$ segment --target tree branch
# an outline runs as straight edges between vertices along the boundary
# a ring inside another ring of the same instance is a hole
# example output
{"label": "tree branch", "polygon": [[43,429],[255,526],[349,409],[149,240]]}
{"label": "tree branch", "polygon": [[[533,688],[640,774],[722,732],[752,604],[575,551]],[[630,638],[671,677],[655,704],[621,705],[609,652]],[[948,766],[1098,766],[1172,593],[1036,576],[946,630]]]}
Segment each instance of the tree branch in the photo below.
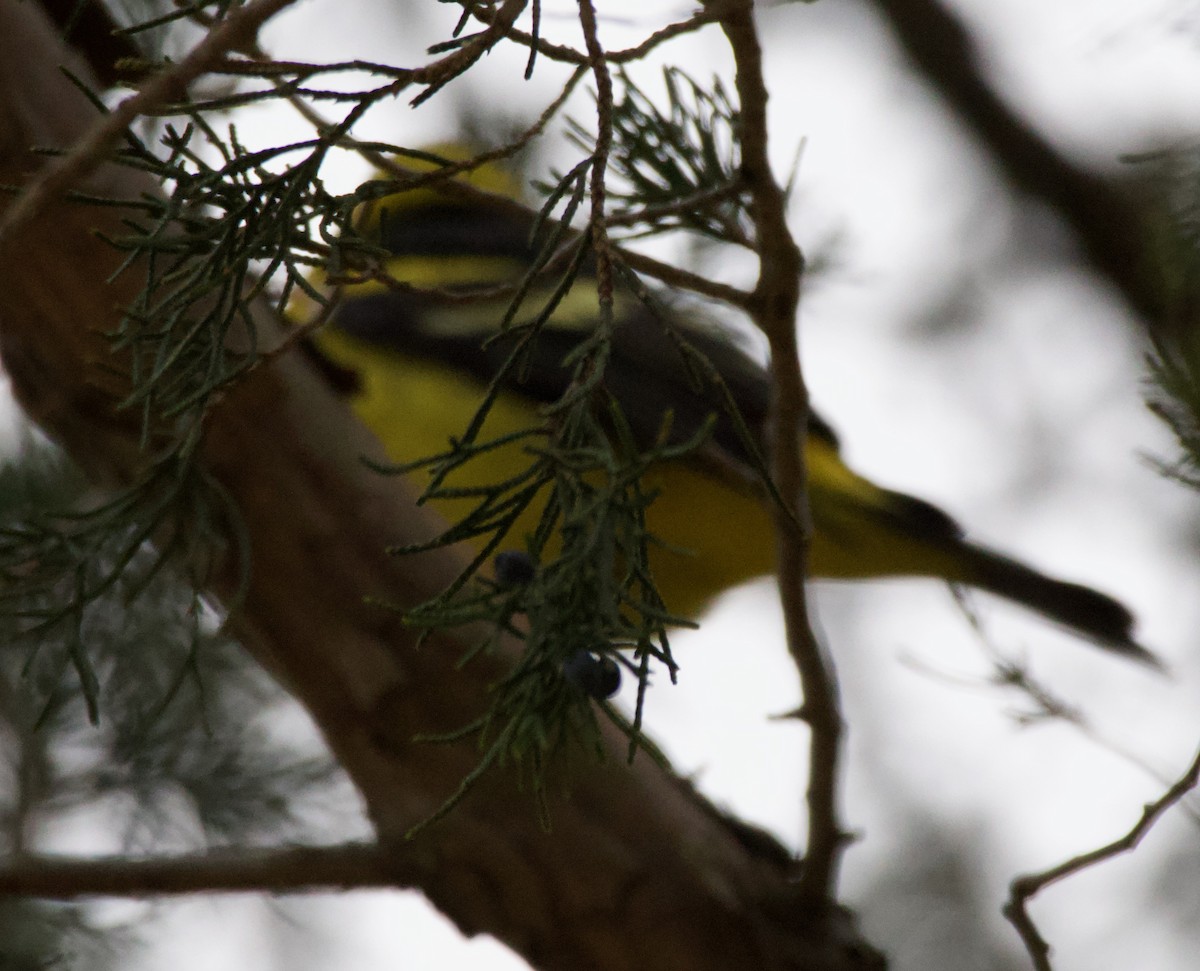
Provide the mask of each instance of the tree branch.
{"label": "tree branch", "polygon": [[741,115],[742,168],[751,194],[751,213],[756,229],[760,271],[751,306],[751,316],[768,338],[771,351],[772,407],[770,454],[773,478],[784,503],[774,505],[777,542],[778,581],[789,649],[799,671],[804,700],[801,715],[810,727],[807,848],[799,887],[806,902],[817,907],[835,900],[838,864],[847,841],[838,817],[840,739],[842,726],[837,685],[831,660],[822,653],[808,621],[806,590],[808,553],[811,534],[804,448],[808,424],[808,396],[800,366],[796,327],[803,259],[786,223],[786,197],[770,169],[767,151],[766,85],[751,1],[730,3],[720,20],[734,54]]}
{"label": "tree branch", "polygon": [[366,844],[349,844],[338,846],[251,850],[228,850],[153,859],[119,857],[95,859],[25,854],[0,871],[0,895],[19,895],[64,900],[98,896],[144,897],[209,892],[304,892],[409,886],[414,871],[406,859],[416,848],[412,845],[384,852],[380,847]]}
{"label": "tree branch", "polygon": [[1145,261],[1145,234],[1134,199],[1109,177],[1097,175],[1071,162],[1014,112],[992,88],[980,70],[973,44],[963,23],[938,0],[875,0],[875,5],[892,27],[896,37],[914,64],[960,120],[974,133],[1016,189],[1051,206],[1074,232],[1088,264],[1122,293],[1133,309],[1151,322],[1163,313],[1163,297]]}
{"label": "tree branch", "polygon": [[1116,840],[1038,873],[1019,876],[1010,884],[1010,897],[1002,912],[1019,933],[1037,971],[1052,971],[1049,960],[1050,946],[1041,935],[1028,912],[1028,902],[1043,888],[1136,848],[1164,813],[1179,802],[1200,783],[1200,752],[1198,752],[1187,770],[1159,799],[1145,806],[1141,818],[1127,833]]}

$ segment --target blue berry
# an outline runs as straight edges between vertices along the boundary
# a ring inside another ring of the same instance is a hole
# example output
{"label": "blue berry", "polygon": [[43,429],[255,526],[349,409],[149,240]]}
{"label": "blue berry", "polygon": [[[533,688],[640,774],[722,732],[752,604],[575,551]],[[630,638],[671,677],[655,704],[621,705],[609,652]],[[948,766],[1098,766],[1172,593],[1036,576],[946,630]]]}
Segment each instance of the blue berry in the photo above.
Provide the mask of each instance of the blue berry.
{"label": "blue berry", "polygon": [[511,589],[524,586],[531,582],[536,573],[536,564],[532,557],[527,553],[515,550],[508,550],[498,553],[494,558],[494,569],[495,581],[500,588]]}
{"label": "blue berry", "polygon": [[600,700],[612,697],[619,689],[621,682],[621,674],[619,665],[611,656],[598,656],[581,649],[572,654],[562,665],[563,675],[567,681],[574,685],[590,697]]}

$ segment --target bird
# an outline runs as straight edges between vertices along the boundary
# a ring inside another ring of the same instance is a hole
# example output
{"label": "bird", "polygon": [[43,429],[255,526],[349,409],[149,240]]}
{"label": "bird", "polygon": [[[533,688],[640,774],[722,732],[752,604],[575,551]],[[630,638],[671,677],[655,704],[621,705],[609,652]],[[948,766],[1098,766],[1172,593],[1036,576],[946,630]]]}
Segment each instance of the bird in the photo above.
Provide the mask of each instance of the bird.
{"label": "bird", "polygon": [[[497,198],[519,196],[518,179],[492,163],[464,177],[494,197],[421,188],[383,196],[360,207],[358,231],[386,254],[386,272],[399,286],[372,277],[344,285],[312,344],[316,360],[338,380],[359,418],[377,435],[392,460],[403,465],[443,452],[465,432],[492,382],[500,384],[479,440],[545,424],[544,408],[567,392],[573,377],[567,360],[594,331],[598,318],[594,265],[589,262],[514,368],[504,368],[516,338],[499,333],[513,290],[532,265],[538,245],[530,236],[536,216]],[[704,445],[680,457],[656,462],[644,475],[644,487],[656,497],[646,510],[646,529],[660,540],[649,550],[653,577],[667,609],[674,616],[697,619],[720,592],[774,572],[776,543],[770,497],[757,473],[766,447],[771,385],[766,367],[705,310],[667,291],[657,291],[660,309],[652,309],[626,287],[618,287],[603,381],[639,447],[680,444],[709,428]],[[1120,601],[1087,586],[1053,577],[968,537],[953,517],[928,501],[876,484],[847,465],[832,427],[814,411],[803,442],[812,528],[808,565],[809,578],[843,580],[922,576],[983,591],[1020,605],[1124,658],[1159,668],[1158,658],[1133,638],[1134,616]],[[456,470],[445,484],[466,489],[518,475],[530,462],[523,444],[490,450]],[[709,361],[720,382],[700,380],[680,348],[680,339]],[[470,500],[450,497],[432,503],[452,523]],[[539,512],[534,507],[516,522],[511,535],[532,534]],[[465,148],[437,146],[434,157],[464,158]],[[742,423],[726,405],[731,397]]]}

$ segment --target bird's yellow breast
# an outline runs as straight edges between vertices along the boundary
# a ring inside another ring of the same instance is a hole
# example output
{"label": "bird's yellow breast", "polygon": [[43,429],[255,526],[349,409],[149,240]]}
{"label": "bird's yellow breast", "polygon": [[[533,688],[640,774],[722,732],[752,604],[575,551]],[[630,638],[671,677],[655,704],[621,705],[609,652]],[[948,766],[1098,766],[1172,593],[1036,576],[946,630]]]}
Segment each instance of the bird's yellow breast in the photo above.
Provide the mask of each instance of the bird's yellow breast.
{"label": "bird's yellow breast", "polygon": [[[758,492],[681,460],[655,466],[644,479],[644,487],[659,494],[646,512],[647,529],[666,546],[651,545],[649,562],[668,610],[680,616],[695,617],[723,590],[774,571],[775,541],[770,510]],[[447,451],[451,439],[463,436],[485,392],[475,379],[449,367],[365,342],[334,330],[320,335],[321,350],[359,374],[361,385],[352,402],[358,416],[374,431],[395,463],[408,463]],[[832,444],[811,435],[806,444],[810,500],[815,528],[810,549],[810,575],[846,579],[903,574],[937,575],[956,580],[959,570],[952,554],[881,527],[872,517],[886,508],[888,494],[846,467]],[[487,451],[454,471],[443,483],[448,488],[476,488],[516,477],[533,461],[526,444],[515,443]],[[492,405],[479,442],[541,425],[536,403],[515,394],[502,394]],[[534,502],[517,521],[506,546],[519,548],[538,523],[544,503]],[[459,521],[473,506],[476,499],[442,499],[431,503],[448,522]]]}
{"label": "bird's yellow breast", "polygon": [[[774,546],[770,517],[756,494],[736,490],[724,481],[679,462],[663,462],[644,478],[644,488],[660,493],[647,512],[647,529],[671,548],[650,547],[651,567],[669,611],[693,618],[724,588],[773,571]],[[362,384],[352,403],[361,420],[377,434],[393,462],[405,463],[446,452],[451,438],[461,438],[482,398],[482,388],[476,381],[427,360],[382,349],[335,331],[321,335],[321,349],[337,362],[357,370]],[[528,467],[532,457],[519,442],[492,450],[466,463],[445,480],[446,487],[472,488],[513,478]],[[480,436],[481,442],[541,424],[535,403],[509,393],[496,399]],[[507,546],[519,547],[537,525],[543,503],[534,502],[517,522]],[[473,507],[474,499],[437,499],[431,503],[448,522],[457,521]]]}

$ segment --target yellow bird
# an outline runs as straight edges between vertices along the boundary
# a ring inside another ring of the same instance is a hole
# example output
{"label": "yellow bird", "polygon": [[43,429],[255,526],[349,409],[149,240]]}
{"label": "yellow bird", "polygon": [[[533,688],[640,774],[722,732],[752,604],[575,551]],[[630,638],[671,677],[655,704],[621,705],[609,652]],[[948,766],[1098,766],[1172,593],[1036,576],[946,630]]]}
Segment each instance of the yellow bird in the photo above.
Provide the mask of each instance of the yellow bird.
{"label": "yellow bird", "polygon": [[[347,287],[328,325],[316,336],[320,354],[353,375],[352,405],[398,464],[445,452],[451,439],[461,437],[511,348],[511,341],[494,337],[513,294],[497,291],[522,279],[534,256],[529,234],[532,221],[505,207],[420,189],[385,198],[367,207],[360,226],[389,252],[388,275],[411,289],[374,282]],[[651,469],[646,485],[659,493],[645,514],[647,529],[665,543],[651,548],[652,572],[669,611],[695,618],[716,595],[735,585],[773,572],[775,544],[768,498],[753,472],[749,451],[713,387],[699,388],[662,323],[628,292],[618,292],[614,340],[603,378],[642,447],[649,447],[668,426],[671,442],[687,442],[706,421],[714,422],[708,444],[682,460],[665,461]],[[878,486],[844,464],[831,427],[814,415],[805,443],[814,534],[809,566],[812,577],[846,579],[921,575],[973,587],[1021,604],[1125,657],[1156,665],[1156,658],[1132,639],[1132,615],[1120,602],[1089,588],[1054,578],[967,539],[952,517],[925,501]],[[479,440],[545,424],[538,409],[562,396],[573,374],[564,360],[592,330],[598,315],[594,279],[585,273],[542,329],[524,366],[507,375]],[[673,325],[714,364],[760,446],[765,434],[770,386],[765,369],[697,313],[675,309]],[[504,480],[526,469],[530,455],[518,444],[489,452],[461,467],[445,484],[466,487]],[[471,179],[489,189],[514,194],[506,177],[488,168]],[[535,527],[539,510],[531,509],[512,531],[514,546]],[[463,499],[435,503],[451,523],[468,508]],[[430,288],[464,293],[484,291],[479,299],[461,301],[421,292]],[[531,298],[522,317],[532,317],[542,302]]]}

